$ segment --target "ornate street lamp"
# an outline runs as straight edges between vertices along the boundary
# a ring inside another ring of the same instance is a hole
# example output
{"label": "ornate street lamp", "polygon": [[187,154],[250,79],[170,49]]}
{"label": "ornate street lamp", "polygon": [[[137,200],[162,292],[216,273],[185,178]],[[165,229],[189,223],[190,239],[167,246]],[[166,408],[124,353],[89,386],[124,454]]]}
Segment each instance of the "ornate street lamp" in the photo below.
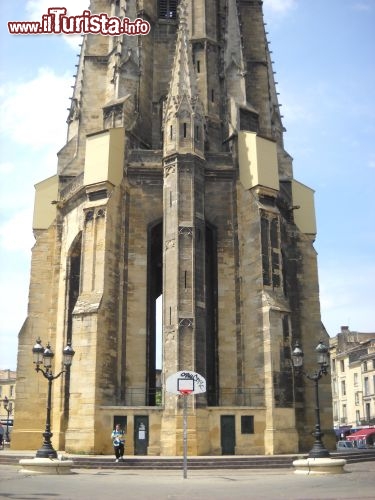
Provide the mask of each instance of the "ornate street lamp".
{"label": "ornate street lamp", "polygon": [[[43,446],[36,452],[36,457],[41,458],[57,458],[57,453],[54,449],[51,442],[51,438],[53,435],[51,431],[51,405],[52,385],[52,381],[61,376],[71,366],[73,357],[75,353],[69,342],[63,351],[63,363],[66,368],[56,375],[53,375],[52,370],[52,360],[54,355],[48,342],[46,349],[42,346],[40,338],[38,338],[32,350],[34,359],[35,369],[37,372],[41,372],[48,381],[47,410],[45,430],[43,434],[44,439]],[[40,368],[43,363],[44,369]]]}
{"label": "ornate street lamp", "polygon": [[9,418],[13,410],[13,405],[6,396],[5,396],[3,400],[3,406],[7,414],[7,420],[6,429],[5,440],[8,444],[10,442],[9,427]]}
{"label": "ornate street lamp", "polygon": [[321,430],[320,418],[319,395],[319,390],[318,383],[322,376],[328,374],[328,348],[324,343],[320,341],[315,350],[317,355],[317,362],[320,368],[314,374],[310,375],[302,371],[304,353],[297,342],[292,353],[292,361],[297,373],[302,373],[310,380],[314,382],[315,386],[315,409],[316,419],[315,430],[313,434],[315,441],[313,447],[309,453],[309,457],[314,458],[322,458],[330,456],[329,452],[323,445],[322,440],[323,434]]}

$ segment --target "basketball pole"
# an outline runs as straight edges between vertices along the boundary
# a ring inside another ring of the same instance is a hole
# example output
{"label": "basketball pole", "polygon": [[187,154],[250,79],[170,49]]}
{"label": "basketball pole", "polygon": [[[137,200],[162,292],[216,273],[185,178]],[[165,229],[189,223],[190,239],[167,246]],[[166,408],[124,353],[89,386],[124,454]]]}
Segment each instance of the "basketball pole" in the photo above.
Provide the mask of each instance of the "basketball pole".
{"label": "basketball pole", "polygon": [[183,478],[186,479],[187,477],[187,405],[188,407],[187,402],[188,393],[183,394],[183,455],[184,453],[183,460]]}
{"label": "basketball pole", "polygon": [[186,479],[187,477],[187,422],[187,410],[188,406],[187,403],[187,399],[188,395],[193,391],[189,390],[181,390],[180,392],[183,397],[183,478]]}

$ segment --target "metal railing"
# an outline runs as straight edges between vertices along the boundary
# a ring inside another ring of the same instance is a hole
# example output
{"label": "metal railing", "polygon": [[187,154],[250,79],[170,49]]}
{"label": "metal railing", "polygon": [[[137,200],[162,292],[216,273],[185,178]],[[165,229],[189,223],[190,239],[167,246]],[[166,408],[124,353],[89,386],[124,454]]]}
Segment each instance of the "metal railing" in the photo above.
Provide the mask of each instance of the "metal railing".
{"label": "metal railing", "polygon": [[[201,402],[206,401],[208,406],[236,406],[241,407],[245,406],[258,407],[262,407],[265,405],[264,394],[264,390],[256,387],[246,388],[222,388],[217,390],[211,391],[210,390],[203,394],[197,396]],[[162,406],[163,402],[163,392],[162,388],[148,389],[140,387],[130,387],[125,390],[124,398],[117,403],[122,406]]]}
{"label": "metal railing", "polygon": [[120,401],[120,405],[127,406],[162,406],[162,389],[160,388],[148,389],[140,387],[130,387],[125,390],[125,395],[124,400]]}

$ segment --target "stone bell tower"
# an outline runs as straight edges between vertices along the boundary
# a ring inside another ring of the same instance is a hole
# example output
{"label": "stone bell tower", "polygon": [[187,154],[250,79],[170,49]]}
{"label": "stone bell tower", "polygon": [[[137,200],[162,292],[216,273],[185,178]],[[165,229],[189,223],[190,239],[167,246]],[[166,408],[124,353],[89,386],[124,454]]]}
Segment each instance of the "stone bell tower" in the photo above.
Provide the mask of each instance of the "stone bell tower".
{"label": "stone bell tower", "polygon": [[[33,248],[28,315],[19,337],[17,400],[12,448],[39,447],[44,414],[35,415],[35,392],[39,402],[46,400],[46,386],[33,370],[30,352],[38,335],[55,349],[55,369],[60,369],[62,348],[69,340],[76,353],[71,370],[53,383],[53,446],[74,453],[112,453],[109,435],[114,423],[123,423],[127,431],[126,454],[175,455],[182,451],[182,418],[179,397],[165,391],[165,379],[179,370],[197,371],[206,379],[207,393],[189,397],[188,436],[189,454],[267,454],[292,453],[310,448],[314,423],[312,387],[293,375],[290,354],[297,339],[313,365],[315,344],[328,337],[320,320],[319,293],[316,255],[313,245],[316,233],[313,191],[294,179],[292,161],[283,144],[283,128],[263,19],[261,0],[91,0],[90,12],[133,20],[140,17],[150,23],[151,31],[148,35],[120,36],[84,35],[77,66],[77,74],[69,111],[67,141],[58,154],[57,174],[37,184],[33,225],[36,242]],[[330,382],[321,380],[322,428],[331,427]],[[162,300],[162,325],[158,319],[158,301]]]}

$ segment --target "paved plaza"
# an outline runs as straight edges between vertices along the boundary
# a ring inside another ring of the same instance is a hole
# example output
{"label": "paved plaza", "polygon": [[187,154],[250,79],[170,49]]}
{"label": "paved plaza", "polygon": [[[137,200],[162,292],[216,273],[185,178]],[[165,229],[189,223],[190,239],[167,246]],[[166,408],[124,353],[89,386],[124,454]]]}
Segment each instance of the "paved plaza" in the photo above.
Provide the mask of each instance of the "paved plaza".
{"label": "paved plaza", "polygon": [[183,479],[183,471],[152,470],[96,469],[73,469],[74,475],[34,475],[19,472],[20,466],[0,465],[0,499],[35,500],[44,499],[63,500],[132,499],[143,500],[209,500],[239,499],[270,500],[276,499],[301,500],[375,500],[375,461],[347,465],[345,474],[322,476],[295,475],[292,469],[254,470],[188,470],[188,477]]}

